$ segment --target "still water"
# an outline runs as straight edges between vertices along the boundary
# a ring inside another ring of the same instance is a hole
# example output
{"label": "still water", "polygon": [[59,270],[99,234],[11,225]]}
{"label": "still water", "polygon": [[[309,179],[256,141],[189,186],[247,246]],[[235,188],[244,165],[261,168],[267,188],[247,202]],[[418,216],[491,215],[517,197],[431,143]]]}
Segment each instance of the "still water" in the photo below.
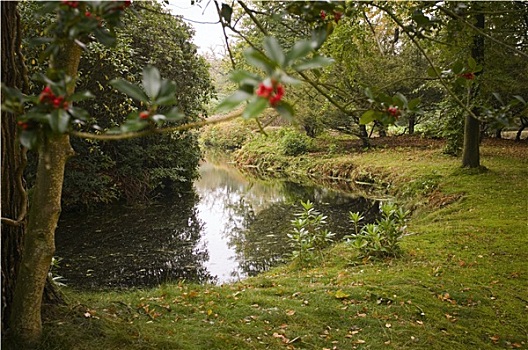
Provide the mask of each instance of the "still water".
{"label": "still water", "polygon": [[100,289],[154,286],[169,281],[185,280],[203,283],[224,283],[238,280],[265,271],[287,259],[290,248],[286,234],[291,230],[290,222],[300,210],[300,200],[315,202],[315,208],[328,216],[328,229],[340,236],[350,233],[348,211],[366,212],[368,217],[374,216],[378,210],[377,203],[354,195],[319,187],[284,181],[265,182],[244,175],[232,166],[224,162],[204,162],[200,168],[201,178],[195,182],[192,192],[166,199],[161,202],[143,207],[109,206],[100,211],[91,211],[87,213],[64,213],[61,217],[56,235],[56,255],[61,259],[59,268],[54,272],[63,277],[66,284],[79,289]]}

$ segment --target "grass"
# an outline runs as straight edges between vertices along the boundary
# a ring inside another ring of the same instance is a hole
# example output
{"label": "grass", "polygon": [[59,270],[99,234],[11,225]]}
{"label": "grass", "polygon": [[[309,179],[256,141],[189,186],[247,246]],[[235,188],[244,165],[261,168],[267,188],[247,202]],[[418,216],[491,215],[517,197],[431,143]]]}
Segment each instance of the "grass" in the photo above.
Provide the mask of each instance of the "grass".
{"label": "grass", "polygon": [[345,148],[324,156],[320,153],[289,159],[302,172],[315,171],[331,165],[346,172],[353,168],[356,174],[380,175],[384,182],[408,188],[394,192],[414,200],[415,210],[402,246],[404,253],[402,258],[375,262],[357,262],[355,252],[344,244],[336,244],[327,251],[325,261],[319,266],[303,269],[285,266],[239,283],[221,286],[181,284],[166,285],[150,290],[119,292],[84,293],[65,290],[70,305],[47,310],[43,349],[432,349],[526,349],[528,345],[528,204],[526,180],[528,176],[528,146],[510,143],[486,144],[482,146],[483,163],[489,170],[478,175],[458,167],[458,160],[441,154],[440,147],[407,147],[379,148],[364,152],[351,152]]}

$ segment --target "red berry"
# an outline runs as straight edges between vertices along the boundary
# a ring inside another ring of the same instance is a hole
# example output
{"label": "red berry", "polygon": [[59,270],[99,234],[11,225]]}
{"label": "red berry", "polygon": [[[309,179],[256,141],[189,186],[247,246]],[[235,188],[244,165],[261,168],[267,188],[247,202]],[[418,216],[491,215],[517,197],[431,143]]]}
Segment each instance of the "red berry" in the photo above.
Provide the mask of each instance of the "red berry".
{"label": "red berry", "polygon": [[55,98],[52,101],[52,103],[55,108],[59,108],[62,104],[64,100],[65,99],[61,96],[59,96]]}
{"label": "red berry", "polygon": [[91,13],[88,11],[86,11],[85,14],[86,17],[91,17]]}
{"label": "red berry", "polygon": [[131,0],[126,0],[125,2],[124,0],[124,5],[125,7],[129,7],[131,4]]}
{"label": "red berry", "polygon": [[336,23],[338,23],[342,17],[343,14],[340,12],[334,12],[334,19]]}
{"label": "red berry", "polygon": [[387,111],[390,115],[396,118],[398,118],[400,114],[398,107],[396,107],[392,106],[388,108]]}
{"label": "red berry", "polygon": [[323,9],[322,11],[321,9],[320,16],[323,20],[326,19],[326,13]]}
{"label": "red berry", "polygon": [[139,118],[145,120],[149,118],[150,117],[150,113],[147,111],[143,111],[139,113]]}
{"label": "red berry", "polygon": [[469,73],[464,73],[460,75],[462,77],[468,80],[472,80],[475,79],[475,74],[471,72],[467,72]]}
{"label": "red berry", "polygon": [[268,86],[263,83],[260,83],[258,88],[256,92],[257,96],[259,96],[265,98],[269,98],[269,97],[273,91],[273,87],[272,86]]}

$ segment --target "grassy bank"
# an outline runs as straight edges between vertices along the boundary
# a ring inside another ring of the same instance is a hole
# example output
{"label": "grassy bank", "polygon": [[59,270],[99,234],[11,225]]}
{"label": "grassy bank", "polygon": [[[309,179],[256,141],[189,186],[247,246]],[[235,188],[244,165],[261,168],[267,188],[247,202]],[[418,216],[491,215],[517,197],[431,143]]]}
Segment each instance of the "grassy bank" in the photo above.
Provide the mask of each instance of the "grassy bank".
{"label": "grassy bank", "polygon": [[239,164],[252,165],[271,172],[302,176],[344,178],[373,186],[390,184],[401,198],[414,199],[415,211],[402,244],[404,253],[401,258],[372,263],[361,263],[356,260],[356,252],[341,243],[330,248],[322,265],[301,270],[286,266],[236,284],[217,286],[202,286],[186,284],[168,285],[145,291],[82,293],[66,290],[69,306],[48,310],[44,349],[423,349],[491,349],[528,347],[528,205],[526,180],[528,176],[528,146],[507,141],[483,143],[482,149],[483,163],[489,170],[478,175],[458,168],[458,160],[441,154],[441,143],[434,141],[421,142],[402,139],[395,140],[367,151],[355,146],[352,139],[327,136],[311,146],[307,153],[293,157],[271,152],[266,143],[238,153]]}

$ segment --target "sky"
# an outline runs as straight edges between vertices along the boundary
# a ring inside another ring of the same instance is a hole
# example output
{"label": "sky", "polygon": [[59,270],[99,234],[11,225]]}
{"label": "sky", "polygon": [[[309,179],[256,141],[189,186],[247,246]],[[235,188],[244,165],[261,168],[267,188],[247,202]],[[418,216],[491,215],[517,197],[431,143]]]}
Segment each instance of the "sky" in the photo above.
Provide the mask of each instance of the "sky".
{"label": "sky", "polygon": [[[222,26],[218,23],[214,24],[210,24],[218,21],[218,17],[215,5],[212,0],[201,0],[199,4],[191,5],[191,0],[170,0],[168,8],[173,14],[183,16],[187,23],[193,26],[196,32],[193,41],[198,47],[198,52],[202,54],[214,52],[217,56],[223,54],[224,38],[222,30]],[[205,24],[195,22],[206,22]]]}

